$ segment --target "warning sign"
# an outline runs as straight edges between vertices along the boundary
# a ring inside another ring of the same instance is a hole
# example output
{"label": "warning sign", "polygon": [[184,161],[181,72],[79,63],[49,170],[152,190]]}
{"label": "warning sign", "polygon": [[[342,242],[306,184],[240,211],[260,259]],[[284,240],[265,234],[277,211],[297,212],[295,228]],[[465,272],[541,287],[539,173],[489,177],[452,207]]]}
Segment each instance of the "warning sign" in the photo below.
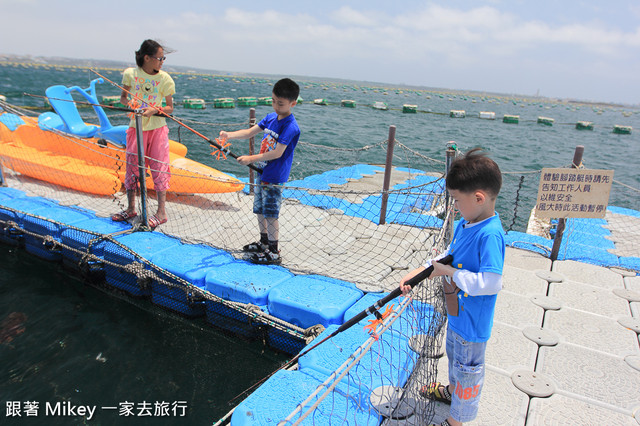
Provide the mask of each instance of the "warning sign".
{"label": "warning sign", "polygon": [[535,215],[540,218],[604,218],[609,198],[614,172],[613,170],[598,170],[561,168],[557,169],[545,168],[541,174],[537,198]]}

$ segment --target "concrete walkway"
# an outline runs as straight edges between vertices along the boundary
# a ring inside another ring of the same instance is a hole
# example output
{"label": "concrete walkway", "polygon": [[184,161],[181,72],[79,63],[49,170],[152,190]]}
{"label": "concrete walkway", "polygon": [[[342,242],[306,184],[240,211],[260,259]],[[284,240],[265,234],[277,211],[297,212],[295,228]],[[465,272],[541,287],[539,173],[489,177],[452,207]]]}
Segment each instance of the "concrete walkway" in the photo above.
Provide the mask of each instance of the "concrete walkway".
{"label": "concrete walkway", "polygon": [[[639,425],[640,419],[640,277],[622,270],[609,269],[573,261],[551,261],[541,255],[520,249],[507,248],[504,276],[504,288],[498,296],[493,333],[488,345],[486,376],[478,417],[469,425]],[[438,363],[438,377],[441,382],[448,383],[446,354]],[[445,419],[448,414],[448,405],[436,403],[436,423]],[[404,425],[423,424],[417,416],[406,420],[390,422],[385,424]]]}

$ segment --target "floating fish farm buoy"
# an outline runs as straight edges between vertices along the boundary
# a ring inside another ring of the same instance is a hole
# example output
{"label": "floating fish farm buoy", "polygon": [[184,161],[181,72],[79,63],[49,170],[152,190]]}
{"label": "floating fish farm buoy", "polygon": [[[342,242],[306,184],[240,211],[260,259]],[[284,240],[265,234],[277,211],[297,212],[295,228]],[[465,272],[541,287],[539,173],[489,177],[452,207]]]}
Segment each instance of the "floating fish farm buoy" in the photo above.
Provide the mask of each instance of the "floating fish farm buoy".
{"label": "floating fish farm buoy", "polygon": [[514,124],[518,124],[520,116],[518,115],[509,115],[505,114],[503,117],[503,123]]}
{"label": "floating fish farm buoy", "polygon": [[540,116],[539,118],[538,116],[537,123],[539,124],[548,125],[546,126],[551,126],[553,125],[555,121],[553,118],[545,117]]}
{"label": "floating fish farm buoy", "polygon": [[479,113],[479,117],[480,119],[495,120],[496,116],[495,112],[481,111]]}
{"label": "floating fish farm buoy", "polygon": [[204,99],[195,98],[191,98],[189,99],[184,99],[183,104],[184,108],[191,109],[205,109],[206,105]]}

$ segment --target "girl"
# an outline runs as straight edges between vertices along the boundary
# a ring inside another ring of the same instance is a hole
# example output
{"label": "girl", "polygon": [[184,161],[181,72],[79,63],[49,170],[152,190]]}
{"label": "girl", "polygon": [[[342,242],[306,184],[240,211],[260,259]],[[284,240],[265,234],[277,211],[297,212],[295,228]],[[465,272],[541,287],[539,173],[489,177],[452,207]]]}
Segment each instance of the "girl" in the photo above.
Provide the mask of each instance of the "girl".
{"label": "girl", "polygon": [[[173,113],[173,96],[175,92],[175,83],[168,73],[161,70],[165,57],[165,49],[157,41],[147,39],[143,42],[135,55],[137,67],[128,68],[124,71],[122,83],[121,103],[143,109],[143,142],[146,167],[150,168],[158,203],[157,213],[148,218],[148,225],[153,229],[167,221],[166,206],[166,192],[169,187],[170,174],[169,169],[169,149],[168,128],[164,117],[155,115],[162,109],[167,115]],[[127,133],[125,186],[128,204],[127,209],[110,217],[114,221],[125,221],[137,216],[136,207],[136,192],[138,176],[138,163],[135,118],[132,117]],[[163,97],[166,101],[166,106],[161,108]],[[129,103],[129,94],[134,95]]]}

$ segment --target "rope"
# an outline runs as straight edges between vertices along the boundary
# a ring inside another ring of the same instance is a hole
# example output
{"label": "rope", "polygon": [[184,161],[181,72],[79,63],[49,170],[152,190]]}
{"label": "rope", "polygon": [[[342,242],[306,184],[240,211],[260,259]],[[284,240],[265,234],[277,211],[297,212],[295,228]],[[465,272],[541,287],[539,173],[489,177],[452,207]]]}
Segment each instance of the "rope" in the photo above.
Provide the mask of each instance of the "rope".
{"label": "rope", "polygon": [[516,191],[516,195],[514,207],[514,213],[512,222],[507,231],[508,232],[512,230],[516,222],[520,193],[524,180],[524,175],[521,175],[518,187]]}
{"label": "rope", "polygon": [[445,161],[434,159],[424,155],[416,151],[401,143],[396,140],[395,142],[398,146],[404,150],[409,152],[418,157],[438,164],[446,164]]}
{"label": "rope", "polygon": [[[82,255],[79,265],[83,264],[86,260],[91,260],[120,269],[136,276],[140,284],[145,285],[151,280],[155,280],[165,286],[184,290],[188,298],[192,297],[189,292],[203,299],[216,302],[244,314],[249,318],[260,323],[277,329],[301,340],[305,340],[317,334],[317,328],[311,327],[307,330],[265,313],[254,306],[226,300],[206,291],[144,259],[128,247],[113,239],[113,234],[102,235],[30,213],[3,206],[3,210],[7,210],[36,218],[84,233],[100,235],[99,239],[104,239],[118,246],[140,261],[123,265],[115,263],[63,243],[48,235],[42,235],[28,231],[12,221],[0,221],[5,229],[10,227],[17,231],[43,240],[43,244],[51,245],[51,250],[59,247]],[[162,273],[173,281],[166,280],[157,274]]]}

